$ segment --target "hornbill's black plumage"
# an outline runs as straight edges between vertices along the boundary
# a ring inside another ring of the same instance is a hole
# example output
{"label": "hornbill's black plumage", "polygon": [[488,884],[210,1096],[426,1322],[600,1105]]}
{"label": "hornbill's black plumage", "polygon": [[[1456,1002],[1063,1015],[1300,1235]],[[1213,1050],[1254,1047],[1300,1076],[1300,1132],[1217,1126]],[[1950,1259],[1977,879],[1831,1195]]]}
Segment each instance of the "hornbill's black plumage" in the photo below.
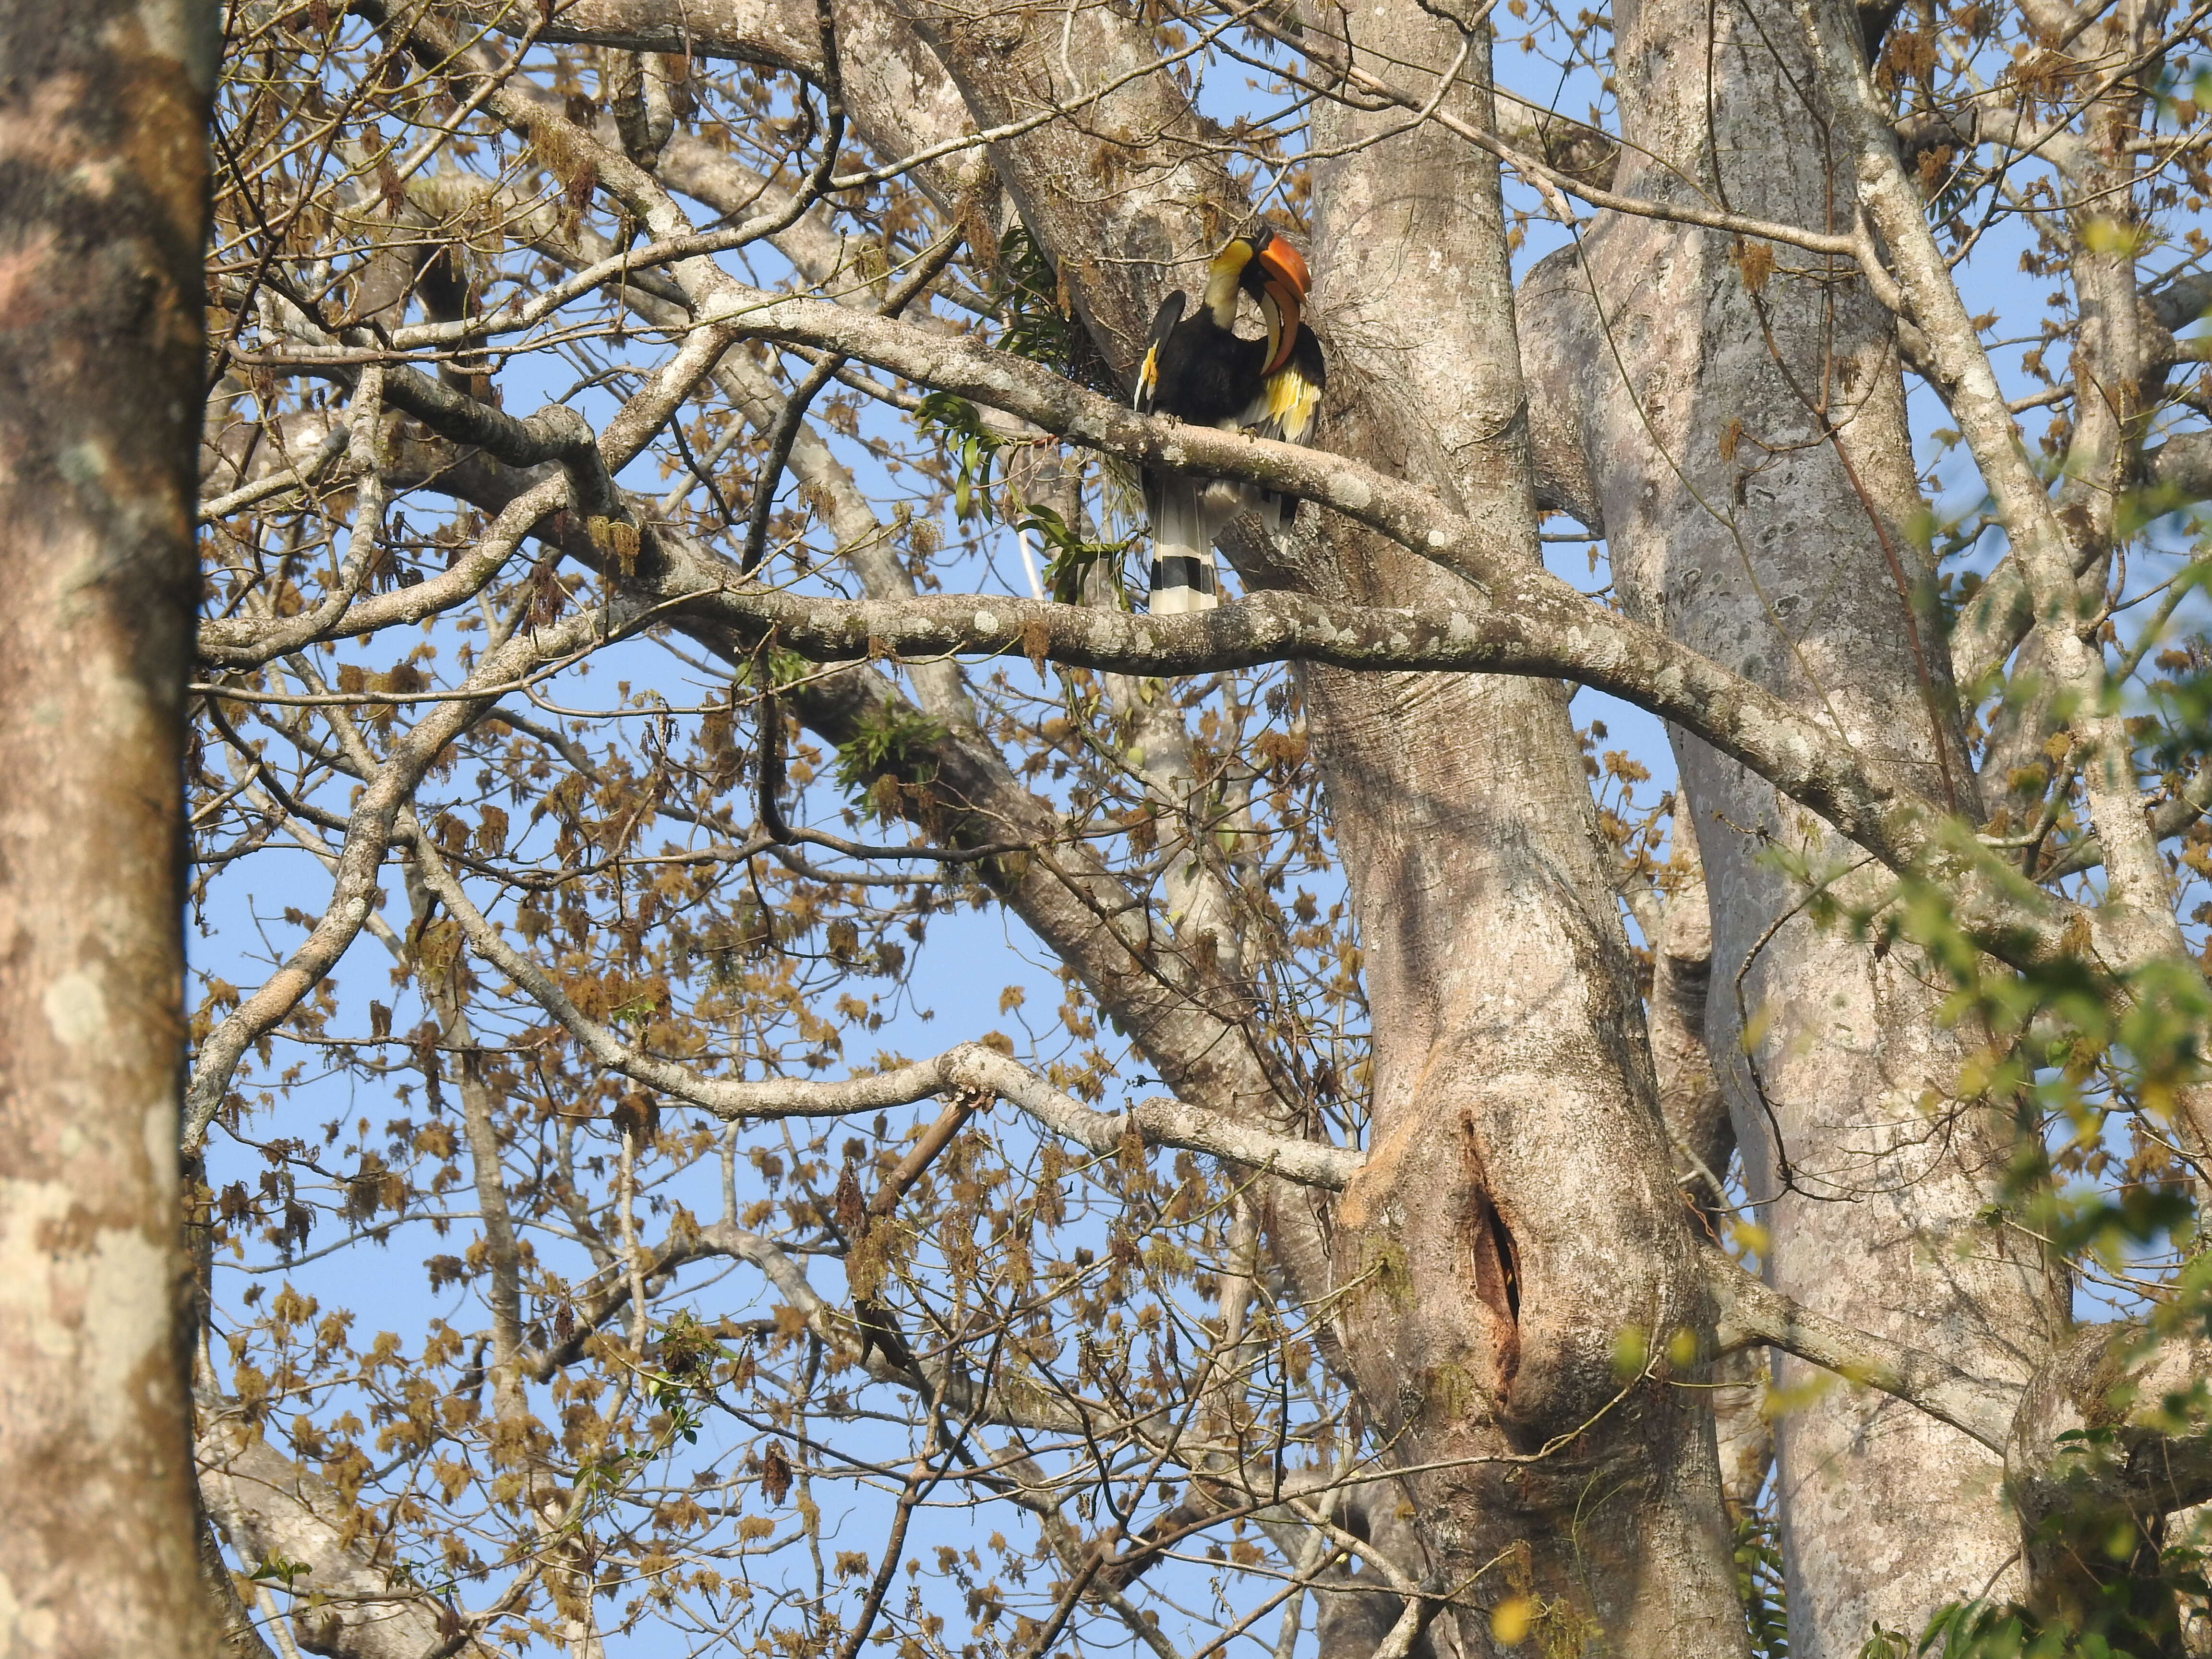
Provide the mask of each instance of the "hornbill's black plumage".
{"label": "hornbill's black plumage", "polygon": [[[1202,307],[1188,319],[1183,293],[1169,295],[1154,318],[1133,403],[1138,410],[1302,444],[1311,436],[1325,377],[1325,362],[1318,342],[1301,320],[1310,279],[1303,259],[1289,244],[1263,228],[1226,242],[1212,261]],[[1154,542],[1151,609],[1158,615],[1212,608],[1218,603],[1212,544],[1217,532],[1248,507],[1273,505],[1276,527],[1287,529],[1295,514],[1296,501],[1170,470],[1147,468],[1143,481]],[[1265,339],[1242,339],[1234,331],[1239,295],[1254,294],[1267,328]]]}

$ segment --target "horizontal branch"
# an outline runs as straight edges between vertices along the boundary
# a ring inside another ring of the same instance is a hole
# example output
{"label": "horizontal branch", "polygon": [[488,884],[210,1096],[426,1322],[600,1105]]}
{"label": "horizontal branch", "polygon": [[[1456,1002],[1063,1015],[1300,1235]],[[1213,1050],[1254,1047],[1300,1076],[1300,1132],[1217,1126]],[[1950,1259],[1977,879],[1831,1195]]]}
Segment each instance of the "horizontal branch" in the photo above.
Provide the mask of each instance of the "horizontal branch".
{"label": "horizontal branch", "polygon": [[[1760,775],[1894,869],[1925,869],[1958,894],[1960,922],[1990,951],[2013,962],[2042,961],[2065,951],[2070,907],[2020,883],[1944,830],[1945,811],[1889,769],[1788,702],[1658,632],[1589,599],[1547,570],[1491,545],[1482,529],[1424,489],[1357,461],[1321,451],[1140,415],[1034,363],[978,343],[824,301],[781,296],[741,285],[717,273],[714,299],[699,307],[700,322],[720,332],[834,352],[1012,414],[1085,447],[1129,459],[1255,483],[1339,511],[1476,584],[1487,608],[1437,613],[1443,634],[1465,636],[1462,655],[1432,647],[1427,663],[1397,661],[1376,642],[1330,646],[1370,667],[1432,666],[1559,676],[1610,692],[1678,724]],[[1171,659],[1110,644],[1093,647],[1074,636],[1094,629],[1182,628],[1195,662],[1242,650],[1246,662],[1279,659],[1292,635],[1304,635],[1320,660],[1322,635],[1345,635],[1340,612],[1278,594],[1260,609],[1175,622],[993,599],[1024,653],[1103,665],[1118,649],[1139,672],[1176,672]],[[817,639],[823,653],[840,659],[880,649],[923,652],[986,646],[954,600],[896,617],[797,596],[758,593],[719,575],[713,588],[682,600],[699,617],[781,629],[795,650]],[[392,401],[414,401],[416,376],[392,377]],[[1241,644],[1212,634],[1251,626],[1260,631]],[[398,330],[392,342],[404,348],[416,331]]]}
{"label": "horizontal branch", "polygon": [[349,424],[336,422],[310,455],[296,465],[271,471],[229,491],[200,501],[197,511],[202,522],[212,522],[235,512],[296,489],[305,489],[323,481],[338,459],[345,454],[352,434]]}
{"label": "horizontal branch", "polygon": [[1341,1190],[1365,1162],[1363,1153],[1274,1132],[1164,1096],[1137,1101],[1122,1114],[1104,1113],[1084,1106],[1018,1063],[977,1043],[959,1045],[942,1058],[954,1085],[988,1090],[1061,1135],[1100,1155],[1113,1152],[1130,1133],[1149,1146],[1163,1146],[1208,1153],[1255,1171],[1330,1190]]}
{"label": "horizontal branch", "polygon": [[[201,664],[236,671],[257,667],[287,652],[319,640],[346,635],[368,635],[392,626],[416,623],[471,599],[490,583],[532,530],[576,497],[568,477],[560,473],[540,480],[508,502],[461,558],[439,574],[386,593],[360,597],[319,626],[301,628],[289,619],[275,623],[240,617],[204,618],[196,640],[196,653]],[[306,706],[329,706],[341,702],[336,697],[269,698],[265,701]],[[380,700],[354,698],[344,701],[359,703]]]}
{"label": "horizontal branch", "polygon": [[[1448,112],[1429,108],[1430,99],[1383,80],[1346,56],[1323,33],[1303,32],[1272,17],[1262,9],[1245,20],[1250,28],[1306,57],[1315,64],[1368,95],[1420,113],[1455,136],[1512,168],[1544,198],[1559,221],[1572,228],[1571,216],[1561,211],[1557,196],[1571,196],[1595,210],[1707,228],[1825,254],[1859,259],[1869,249],[1852,236],[1744,216],[1723,208],[1683,199],[1662,200],[1632,196],[1601,186],[1589,177],[1562,168],[1508,143],[1498,132]],[[1339,95],[1318,77],[1294,76],[1306,90],[1324,96]]]}
{"label": "horizontal branch", "polygon": [[2145,479],[2154,490],[2172,495],[2175,505],[2212,498],[2212,432],[2197,431],[2176,434],[2146,452],[2142,459]]}
{"label": "horizontal branch", "polygon": [[[1522,671],[1553,672],[1611,691],[1679,723],[1815,811],[1892,868],[1923,870],[1957,894],[1961,922],[1984,947],[2016,963],[2047,959],[2068,949],[2069,907],[2017,881],[1963,836],[1948,834],[1945,812],[1893,771],[1785,701],[1655,631],[1590,600],[1419,487],[1339,455],[1143,416],[1025,359],[883,316],[747,287],[708,259],[681,262],[673,273],[693,297],[694,334],[678,356],[696,355],[702,342],[750,337],[832,352],[1000,410],[1098,451],[1149,464],[1250,483],[1336,510],[1477,584],[1490,604],[1484,620],[1527,647],[1555,650],[1558,665]],[[665,195],[622,155],[600,154],[601,179],[659,237],[689,234],[690,222]],[[592,146],[590,136],[535,109],[514,112],[518,121],[561,127],[562,141]],[[444,335],[443,325],[392,331],[392,348],[404,350]],[[610,467],[630,451],[611,430],[603,445]],[[408,376],[391,377],[394,401],[413,395]],[[299,362],[336,360],[311,351]]]}
{"label": "horizontal branch", "polygon": [[[1893,868],[1923,867],[1931,855],[1945,857],[1942,809],[1780,699],[1654,631],[1591,603],[1544,571],[1489,568],[1492,606],[1364,607],[1269,590],[1193,616],[1153,617],[1000,596],[942,596],[862,603],[724,585],[672,605],[680,614],[727,625],[816,661],[844,661],[886,656],[1021,655],[1078,667],[1140,675],[1188,675],[1291,659],[1375,671],[1473,672],[1561,678],[1615,695],[1680,726],[1817,811]],[[1972,852],[1960,853],[1948,875],[1960,896],[1961,919],[2000,956],[2033,959],[2061,949],[2062,908],[2024,885],[2002,891],[1998,874],[1973,870]],[[1208,433],[1227,445],[1283,448]]]}
{"label": "horizontal branch", "polygon": [[2140,1321],[2083,1326],[2039,1371],[2016,1414],[2007,1452],[2008,1490],[2032,1522],[2062,1511],[2099,1492],[2140,1513],[2167,1515],[2212,1498],[2212,1442],[2204,1432],[2202,1382],[2212,1361],[2212,1344],[2185,1328],[2156,1335]]}

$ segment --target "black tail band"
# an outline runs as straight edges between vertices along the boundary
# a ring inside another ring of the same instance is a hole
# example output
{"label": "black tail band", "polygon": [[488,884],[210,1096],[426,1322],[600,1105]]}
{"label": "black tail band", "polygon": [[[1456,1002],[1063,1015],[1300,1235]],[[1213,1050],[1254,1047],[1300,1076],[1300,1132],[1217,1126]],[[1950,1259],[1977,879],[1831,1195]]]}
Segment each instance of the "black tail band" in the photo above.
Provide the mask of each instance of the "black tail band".
{"label": "black tail band", "polygon": [[1152,591],[1188,589],[1208,594],[1218,592],[1216,574],[1211,562],[1191,556],[1171,556],[1154,559],[1149,584]]}

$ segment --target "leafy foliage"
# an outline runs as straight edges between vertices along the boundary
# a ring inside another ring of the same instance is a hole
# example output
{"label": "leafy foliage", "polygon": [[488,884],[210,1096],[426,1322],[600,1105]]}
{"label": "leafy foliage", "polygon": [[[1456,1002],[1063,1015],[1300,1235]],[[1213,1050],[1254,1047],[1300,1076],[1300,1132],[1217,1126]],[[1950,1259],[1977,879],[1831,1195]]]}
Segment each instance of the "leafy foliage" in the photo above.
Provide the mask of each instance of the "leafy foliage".
{"label": "leafy foliage", "polygon": [[[1743,1601],[1753,1653],[1759,1659],[1789,1659],[1784,1569],[1779,1541],[1772,1516],[1750,1510],[1737,1518],[1733,1554],[1740,1599]],[[1863,1659],[1879,1659],[1870,1654]]]}
{"label": "leafy foliage", "polygon": [[925,430],[937,434],[953,466],[953,502],[956,516],[963,520],[981,514],[987,507],[995,461],[1009,440],[989,426],[974,404],[953,394],[933,392],[922,399],[916,413],[916,422]]}
{"label": "leafy foliage", "polygon": [[933,749],[945,735],[945,727],[928,716],[887,700],[862,719],[839,748],[835,775],[837,785],[848,794],[861,793],[879,783],[926,786],[936,774]]}
{"label": "leafy foliage", "polygon": [[1066,289],[1028,228],[1018,222],[1007,228],[999,242],[994,313],[1002,325],[998,343],[1003,349],[1041,363],[1104,396],[1120,398],[1127,394],[1079,319],[1074,313]]}
{"label": "leafy foliage", "polygon": [[1121,574],[1130,547],[1127,542],[1087,540],[1069,526],[1053,507],[1027,503],[1017,527],[1038,537],[1051,552],[1043,579],[1049,596],[1061,604],[1080,604],[1091,592],[1090,582],[1095,572],[1102,579],[1098,588],[1118,609],[1128,608]]}

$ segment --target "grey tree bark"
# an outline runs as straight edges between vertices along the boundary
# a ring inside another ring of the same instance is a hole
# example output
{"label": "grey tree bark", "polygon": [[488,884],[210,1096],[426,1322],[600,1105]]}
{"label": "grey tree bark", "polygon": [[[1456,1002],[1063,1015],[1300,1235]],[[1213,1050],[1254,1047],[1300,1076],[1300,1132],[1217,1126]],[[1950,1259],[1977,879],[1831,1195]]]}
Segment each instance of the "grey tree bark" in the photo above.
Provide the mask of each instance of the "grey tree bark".
{"label": "grey tree bark", "polygon": [[[1911,527],[1917,504],[1892,319],[1832,258],[1783,271],[1721,233],[1626,216],[1609,218],[1530,276],[1521,295],[1532,381],[1573,434],[1566,476],[1583,475],[1631,612],[1796,702],[1856,748],[1905,767],[1928,794],[1971,811],[1977,789],[1958,724],[1947,641],[1929,605],[1933,574]],[[1886,954],[1805,914],[1803,878],[1831,883],[1847,901],[1870,892],[1864,855],[1739,766],[1678,732],[1675,748],[1712,898],[1707,1050],[1719,1060],[1748,1187],[1769,1235],[1769,1282],[1858,1328],[1954,1352],[1966,1370],[1996,1383],[2024,1383],[2065,1328],[2068,1291],[2033,1243],[1978,1221],[2001,1172],[1998,1134],[1953,1100],[1963,1048],[1934,1018],[1942,991],[1910,953]],[[1794,1652],[1814,1659],[1855,1654],[1874,1621],[1903,1630],[1941,1601],[2002,1589],[2019,1540],[1990,1451],[1887,1399],[1832,1388],[1786,1357],[1776,1378],[1794,1405],[1775,1431]],[[1771,136],[1831,120],[1792,8],[1679,6],[1645,0],[1620,14],[1624,190],[1663,200],[1700,193],[1745,215],[1833,230],[1853,222],[1853,179],[1811,145],[1775,145]]]}
{"label": "grey tree bark", "polygon": [[198,584],[191,541],[204,372],[202,257],[209,202],[204,126],[215,71],[216,9],[194,0],[62,5],[19,0],[0,8],[0,1647],[18,1656],[211,1652],[212,1628],[198,1577],[198,1528],[184,1358],[191,1329],[179,1204],[178,1126],[184,1031],[180,865],[184,694]]}
{"label": "grey tree bark", "polygon": [[[1363,930],[1376,1042],[1370,1163],[1336,1208],[1338,1283],[1376,1279],[1345,1320],[1361,1392],[1413,1463],[1472,1459],[1462,1468],[1410,1480],[1432,1571],[1454,1585],[1526,1542],[1543,1641],[1602,1638],[1621,1654],[1728,1654],[1741,1648],[1708,1423],[1676,1389],[1642,1377],[1626,1409],[1551,1462],[1532,1454],[1599,1417],[1620,1388],[1610,1359],[1624,1328],[1665,1337],[1706,1322],[1680,1216],[1626,939],[1605,872],[1565,687],[1544,680],[1353,674],[1316,667],[1306,685],[1340,844]],[[1393,135],[1403,116],[1324,106],[1315,138],[1328,152],[1316,182],[1316,313],[1333,353],[1329,446],[1429,488],[1468,516],[1502,561],[1536,562],[1535,527],[1498,171],[1486,157],[1432,125]],[[1412,3],[1316,13],[1308,33],[1353,44],[1355,65],[1425,75],[1424,97],[1459,68],[1443,106],[1487,126],[1488,37]],[[1474,599],[1465,585],[1377,537],[1334,530],[1322,591],[1372,605]],[[1462,1651],[1493,1651],[1490,1620],[1462,1614]]]}

